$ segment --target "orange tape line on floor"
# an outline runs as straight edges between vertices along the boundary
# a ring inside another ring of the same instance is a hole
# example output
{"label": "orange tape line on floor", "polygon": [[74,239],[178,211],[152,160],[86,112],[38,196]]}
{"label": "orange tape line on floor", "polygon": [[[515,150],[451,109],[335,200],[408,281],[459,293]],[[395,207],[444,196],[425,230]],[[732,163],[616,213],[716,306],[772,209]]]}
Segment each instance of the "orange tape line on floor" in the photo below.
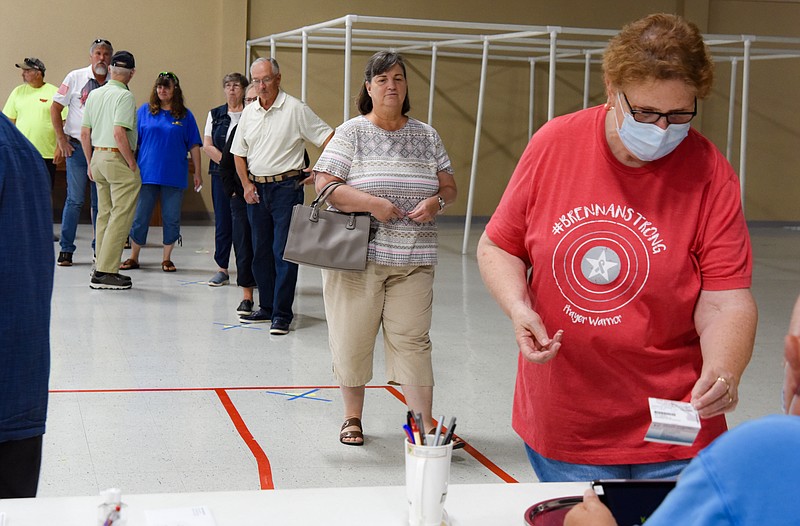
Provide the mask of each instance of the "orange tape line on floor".
{"label": "orange tape line on floor", "polygon": [[[480,463],[505,482],[510,483],[518,483],[518,481],[495,464],[468,443],[467,442],[463,450],[471,455]],[[401,403],[406,404],[405,398],[402,393],[392,386],[385,386],[385,389],[401,402]]]}
{"label": "orange tape line on floor", "polygon": [[251,451],[257,462],[260,484],[262,490],[270,490],[274,489],[271,468],[268,458],[258,443],[250,432],[226,391],[222,389],[215,389],[215,391],[231,419],[235,427],[245,443]]}

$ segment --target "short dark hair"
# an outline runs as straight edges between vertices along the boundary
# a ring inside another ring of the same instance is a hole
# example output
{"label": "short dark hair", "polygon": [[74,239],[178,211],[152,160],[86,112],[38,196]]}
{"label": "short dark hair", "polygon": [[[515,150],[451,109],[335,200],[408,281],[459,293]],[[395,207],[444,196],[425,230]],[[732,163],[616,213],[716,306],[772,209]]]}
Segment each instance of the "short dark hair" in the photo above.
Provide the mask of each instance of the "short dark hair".
{"label": "short dark hair", "polygon": [[[381,51],[376,53],[370,58],[365,67],[364,78],[356,103],[358,109],[361,115],[365,115],[371,112],[373,108],[372,100],[366,89],[366,83],[371,82],[375,75],[383,74],[397,64],[401,66],[404,78],[406,76],[406,69],[402,55],[388,51]],[[410,110],[410,99],[407,91],[403,103],[401,112],[405,116]]]}
{"label": "short dark hair", "polygon": [[222,83],[223,89],[227,83],[232,82],[238,83],[241,86],[243,90],[246,89],[249,83],[248,79],[242,74],[237,72],[233,72],[224,76]]}

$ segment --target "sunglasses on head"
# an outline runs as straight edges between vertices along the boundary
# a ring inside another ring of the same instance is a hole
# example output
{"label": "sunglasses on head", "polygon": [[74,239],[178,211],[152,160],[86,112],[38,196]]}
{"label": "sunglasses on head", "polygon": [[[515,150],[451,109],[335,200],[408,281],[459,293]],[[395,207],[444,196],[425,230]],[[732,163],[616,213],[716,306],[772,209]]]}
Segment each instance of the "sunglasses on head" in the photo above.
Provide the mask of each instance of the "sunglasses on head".
{"label": "sunglasses on head", "polygon": [[93,41],[93,45],[102,44],[104,44],[110,47],[113,47],[110,41],[109,40],[97,38]]}
{"label": "sunglasses on head", "polygon": [[173,73],[172,72],[164,71],[165,72],[160,72],[158,76],[160,78],[168,78],[173,80],[175,84],[179,83],[178,77]]}

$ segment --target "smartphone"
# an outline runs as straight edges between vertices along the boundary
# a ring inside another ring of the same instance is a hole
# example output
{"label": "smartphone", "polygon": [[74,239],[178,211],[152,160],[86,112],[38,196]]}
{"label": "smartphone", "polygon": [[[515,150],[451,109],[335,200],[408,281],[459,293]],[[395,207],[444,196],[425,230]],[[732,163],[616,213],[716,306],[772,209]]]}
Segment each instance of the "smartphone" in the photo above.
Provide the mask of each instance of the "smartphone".
{"label": "smartphone", "polygon": [[661,503],[670,491],[675,487],[676,481],[669,479],[643,480],[631,480],[606,479],[593,481],[592,486],[595,492],[603,503],[608,507],[618,524],[628,526],[641,526]]}

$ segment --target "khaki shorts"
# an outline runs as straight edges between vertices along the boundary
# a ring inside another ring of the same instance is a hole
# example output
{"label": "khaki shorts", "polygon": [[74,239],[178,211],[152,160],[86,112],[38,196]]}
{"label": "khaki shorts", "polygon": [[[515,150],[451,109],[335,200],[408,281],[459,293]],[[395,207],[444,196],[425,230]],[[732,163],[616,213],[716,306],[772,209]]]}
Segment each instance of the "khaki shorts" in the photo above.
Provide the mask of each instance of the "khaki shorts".
{"label": "khaki shorts", "polygon": [[395,267],[368,263],[364,272],[345,272],[322,270],[323,292],[334,375],[341,385],[351,387],[365,386],[373,377],[373,356],[376,338],[379,328],[383,329],[387,381],[401,385],[434,386],[431,358],[432,345],[429,336],[432,314],[434,266],[415,266]]}

